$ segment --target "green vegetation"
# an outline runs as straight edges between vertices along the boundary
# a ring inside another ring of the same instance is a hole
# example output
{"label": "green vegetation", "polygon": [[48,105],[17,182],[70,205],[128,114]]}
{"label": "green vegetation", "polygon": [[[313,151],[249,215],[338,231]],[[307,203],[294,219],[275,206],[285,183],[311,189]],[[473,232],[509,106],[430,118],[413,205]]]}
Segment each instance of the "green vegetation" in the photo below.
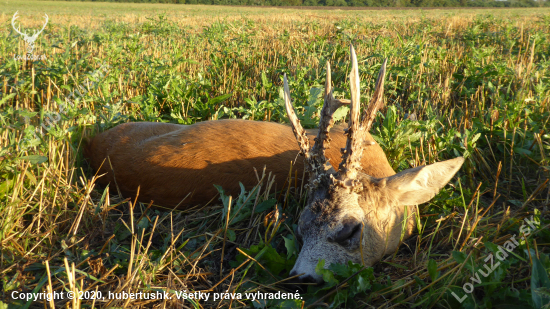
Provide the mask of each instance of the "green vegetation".
{"label": "green vegetation", "polygon": [[[506,305],[537,308],[548,307],[550,260],[549,200],[550,156],[550,10],[500,10],[491,14],[486,11],[397,12],[343,12],[246,9],[245,13],[219,7],[169,6],[169,13],[160,5],[128,5],[129,13],[109,13],[121,4],[46,2],[24,2],[3,7],[0,23],[8,30],[0,32],[0,281],[0,306],[89,307],[213,307],[298,308],[305,307],[366,308],[383,306],[457,308],[491,308]],[[293,291],[285,281],[300,249],[294,234],[295,225],[304,201],[303,189],[298,186],[275,192],[266,174],[260,186],[230,198],[222,192],[210,207],[168,212],[129,202],[116,194],[116,188],[95,188],[95,176],[88,170],[81,151],[85,139],[121,123],[131,121],[156,121],[189,124],[210,119],[231,118],[286,122],[281,93],[283,72],[289,77],[291,91],[302,121],[313,127],[320,109],[326,62],[331,61],[336,97],[348,98],[349,44],[354,43],[359,59],[363,102],[369,100],[382,59],[388,58],[385,105],[372,130],[396,171],[461,155],[467,160],[456,179],[429,203],[420,206],[419,230],[396,252],[368,269],[360,265],[331,265],[328,270],[318,267],[327,284],[321,287],[309,287],[302,300],[268,300],[257,302],[243,299],[207,301],[179,300],[176,293],[185,290],[242,293]],[[172,300],[82,300],[28,301],[12,299],[13,292],[81,291],[108,293],[168,292]],[[41,25],[40,14],[55,9],[44,32],[39,36],[33,53],[46,56],[45,61],[16,61],[13,55],[24,55],[26,44],[11,28],[11,16],[20,9],[22,29],[35,29]],[[503,260],[497,260],[499,250],[514,234],[518,243]],[[414,112],[418,120],[403,120],[405,114]],[[35,13],[31,19],[19,5]],[[492,253],[494,265],[487,259]]]}

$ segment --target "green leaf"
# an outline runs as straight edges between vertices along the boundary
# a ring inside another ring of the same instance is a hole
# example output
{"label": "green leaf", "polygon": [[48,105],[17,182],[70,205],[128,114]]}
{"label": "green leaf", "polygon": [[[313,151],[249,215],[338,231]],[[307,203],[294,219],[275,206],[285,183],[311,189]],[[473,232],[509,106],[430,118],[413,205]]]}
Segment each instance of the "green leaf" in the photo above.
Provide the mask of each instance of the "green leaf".
{"label": "green leaf", "polygon": [[492,251],[490,252],[497,254],[495,253],[499,251],[499,250],[497,245],[489,241],[486,241],[484,244],[487,249],[489,249],[489,251]]}
{"label": "green leaf", "polygon": [[329,308],[342,308],[342,305],[347,302],[349,301],[348,298],[348,290],[344,289],[337,291],[336,295],[334,298],[332,303],[331,303]]}
{"label": "green leaf", "polygon": [[274,248],[269,245],[265,245],[267,246],[263,249],[257,254],[255,258],[261,262],[272,274],[277,275],[282,271],[286,269],[290,270],[294,264],[292,260],[288,260],[282,257]]}
{"label": "green leaf", "polygon": [[352,261],[348,262],[348,267],[352,273],[352,274],[358,271],[352,266],[359,265],[361,271],[353,278],[349,282],[350,286],[350,290],[352,293],[352,295],[365,292],[370,289],[375,279],[374,275],[374,271],[372,267],[363,268],[363,265],[357,264],[352,265]]}
{"label": "green leaf", "polygon": [[142,229],[147,229],[149,226],[150,222],[148,218],[144,217],[136,224],[136,226],[137,228]]}
{"label": "green leaf", "polygon": [[414,274],[413,278],[416,282],[419,285],[423,287],[427,284],[419,277],[415,275]]}
{"label": "green leaf", "polygon": [[10,189],[11,191],[12,186],[14,183],[13,179],[6,179],[1,183],[0,184],[0,197],[4,196]]}
{"label": "green leaf", "polygon": [[325,260],[321,259],[318,263],[315,269],[315,272],[323,277],[323,279],[327,284],[329,286],[333,286],[337,284],[338,282],[334,276],[333,272],[329,269],[325,269]]}
{"label": "green leaf", "polygon": [[452,255],[455,261],[460,264],[464,263],[466,260],[467,255],[465,253],[457,251],[452,251]]}
{"label": "green leaf", "polygon": [[438,276],[437,267],[437,263],[435,260],[431,259],[428,261],[428,265],[427,268],[432,282],[436,280]]}
{"label": "green leaf", "polygon": [[236,235],[235,231],[231,229],[227,229],[227,236],[229,241],[234,242],[236,239]]}
{"label": "green leaf", "polygon": [[520,148],[518,147],[514,147],[514,152],[518,154],[531,155],[532,152],[527,149]]}
{"label": "green leaf", "polygon": [[398,264],[384,261],[382,261],[382,262],[390,265],[394,267],[406,270],[408,270],[408,267],[407,267],[403,265]]}
{"label": "green leaf", "polygon": [[322,92],[322,89],[318,88],[311,88],[310,91],[307,103],[308,106],[313,106],[317,101]]}
{"label": "green leaf", "polygon": [[0,100],[0,106],[7,102],[9,100],[13,98],[17,94],[13,93],[11,94],[10,94],[4,97]]}
{"label": "green leaf", "polygon": [[14,276],[9,282],[5,283],[4,290],[5,291],[7,292],[15,289],[19,287],[20,285],[18,278],[19,277],[21,273],[17,272]]}
{"label": "green leaf", "polygon": [[[19,110],[18,113],[21,117],[24,117],[31,118],[37,115],[38,113],[39,112],[34,112],[26,110]],[[1,102],[0,104],[1,106]]]}
{"label": "green leaf", "polygon": [[482,133],[477,133],[479,134],[473,135],[475,136],[471,139],[470,144],[473,144],[480,138],[481,134]]}
{"label": "green leaf", "polygon": [[100,212],[101,208],[101,205],[103,205],[105,199],[108,191],[109,185],[107,185],[103,192],[99,202],[98,202],[94,212],[95,216],[96,215]]}
{"label": "green leaf", "polygon": [[[550,288],[542,287],[535,289],[535,293],[542,297],[545,297],[550,299]],[[550,308],[550,302],[547,303],[540,308],[542,309],[546,309]]]}
{"label": "green leaf", "polygon": [[290,300],[285,300],[280,304],[279,308],[292,309],[297,309],[302,308],[302,301],[299,299],[288,299]]}
{"label": "green leaf", "polygon": [[224,101],[233,95],[231,94],[233,93],[230,93],[226,94],[210,99],[206,104],[210,106],[215,105]]}
{"label": "green leaf", "polygon": [[550,259],[548,255],[544,254],[540,254],[540,261],[546,270],[550,273]]}
{"label": "green leaf", "polygon": [[254,308],[258,309],[262,309],[266,308],[266,300],[262,299],[258,299],[252,302]]}
{"label": "green leaf", "polygon": [[289,259],[292,257],[291,256],[295,255],[297,256],[299,252],[298,251],[296,242],[293,235],[291,234],[288,238],[284,236],[283,237],[285,244],[285,245],[287,252],[287,259]]}
{"label": "green leaf", "polygon": [[540,288],[550,288],[550,280],[547,272],[540,260],[533,254],[532,259],[533,264],[531,274],[531,290],[533,303],[534,303],[536,308],[540,308],[544,305],[550,303],[550,297],[540,293]]}
{"label": "green leaf", "polygon": [[371,287],[370,279],[369,281],[368,278],[359,274],[357,277],[357,280],[355,280],[356,284],[353,284],[352,288],[353,287],[354,287],[356,293],[360,292],[364,292]]}
{"label": "green leaf", "polygon": [[45,162],[49,159],[48,158],[43,156],[37,155],[31,155],[27,156],[23,156],[19,158],[30,162],[32,164],[40,164]]}
{"label": "green leaf", "polygon": [[337,122],[341,120],[343,121],[348,114],[350,109],[348,106],[343,106],[339,108],[334,112],[333,117],[334,121]]}
{"label": "green leaf", "polygon": [[338,276],[344,278],[346,278],[352,275],[353,274],[353,270],[345,264],[331,264],[328,269]]}
{"label": "green leaf", "polygon": [[255,211],[255,213],[260,213],[266,210],[268,210],[272,208],[276,203],[276,199],[270,199],[265,201],[264,201],[257,205]]}
{"label": "green leaf", "polygon": [[271,87],[271,83],[268,82],[267,76],[266,76],[265,72],[266,71],[262,72],[261,76],[262,82],[263,87],[266,89]]}

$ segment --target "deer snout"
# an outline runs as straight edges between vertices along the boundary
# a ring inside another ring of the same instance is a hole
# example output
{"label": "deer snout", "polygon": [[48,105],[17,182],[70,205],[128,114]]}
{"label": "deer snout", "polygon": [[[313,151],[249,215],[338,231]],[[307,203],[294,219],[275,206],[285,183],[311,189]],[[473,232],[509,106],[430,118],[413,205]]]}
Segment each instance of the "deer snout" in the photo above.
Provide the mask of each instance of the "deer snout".
{"label": "deer snout", "polygon": [[309,240],[304,244],[293,268],[290,272],[290,277],[294,277],[299,275],[299,277],[291,279],[291,282],[300,285],[301,290],[307,288],[306,284],[321,284],[324,282],[322,276],[316,273],[315,269],[320,259],[330,260],[330,256],[326,256],[327,250],[323,250],[323,244],[317,241],[313,241]]}

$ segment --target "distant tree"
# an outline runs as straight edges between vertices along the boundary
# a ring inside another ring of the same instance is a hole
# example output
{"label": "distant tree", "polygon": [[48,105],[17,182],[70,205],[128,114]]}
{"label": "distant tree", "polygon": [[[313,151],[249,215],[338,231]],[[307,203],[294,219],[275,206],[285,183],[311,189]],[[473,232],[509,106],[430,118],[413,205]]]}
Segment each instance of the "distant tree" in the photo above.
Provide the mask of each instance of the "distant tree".
{"label": "distant tree", "polygon": [[395,0],[366,0],[368,6],[373,7],[390,7],[395,6]]}
{"label": "distant tree", "polygon": [[364,6],[368,6],[368,2],[367,4],[366,0],[349,0],[348,2],[348,6],[360,7]]}
{"label": "distant tree", "polygon": [[292,6],[299,6],[303,4],[302,0],[285,0],[283,1],[287,4],[285,5]]}
{"label": "distant tree", "polygon": [[316,6],[320,5],[319,1],[317,0],[305,0],[303,4],[305,6]]}
{"label": "distant tree", "polygon": [[516,1],[517,6],[520,7],[535,7],[539,6],[537,2],[532,0],[518,0],[520,1]]}
{"label": "distant tree", "polygon": [[395,7],[407,7],[414,6],[411,2],[411,0],[396,0],[394,4]]}

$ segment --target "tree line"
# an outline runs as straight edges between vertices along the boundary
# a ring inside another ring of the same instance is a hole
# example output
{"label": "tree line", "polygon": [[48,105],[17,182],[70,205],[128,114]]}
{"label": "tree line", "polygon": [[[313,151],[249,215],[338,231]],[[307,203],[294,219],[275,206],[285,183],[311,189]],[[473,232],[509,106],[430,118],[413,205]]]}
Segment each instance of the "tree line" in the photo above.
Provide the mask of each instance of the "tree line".
{"label": "tree line", "polygon": [[[101,2],[122,2],[145,3],[193,4],[228,5],[270,6],[336,6],[341,7],[345,6],[356,7],[529,7],[550,6],[550,0],[101,0]],[[82,0],[63,0],[66,1],[84,1]],[[96,0],[84,0],[96,2]]]}

